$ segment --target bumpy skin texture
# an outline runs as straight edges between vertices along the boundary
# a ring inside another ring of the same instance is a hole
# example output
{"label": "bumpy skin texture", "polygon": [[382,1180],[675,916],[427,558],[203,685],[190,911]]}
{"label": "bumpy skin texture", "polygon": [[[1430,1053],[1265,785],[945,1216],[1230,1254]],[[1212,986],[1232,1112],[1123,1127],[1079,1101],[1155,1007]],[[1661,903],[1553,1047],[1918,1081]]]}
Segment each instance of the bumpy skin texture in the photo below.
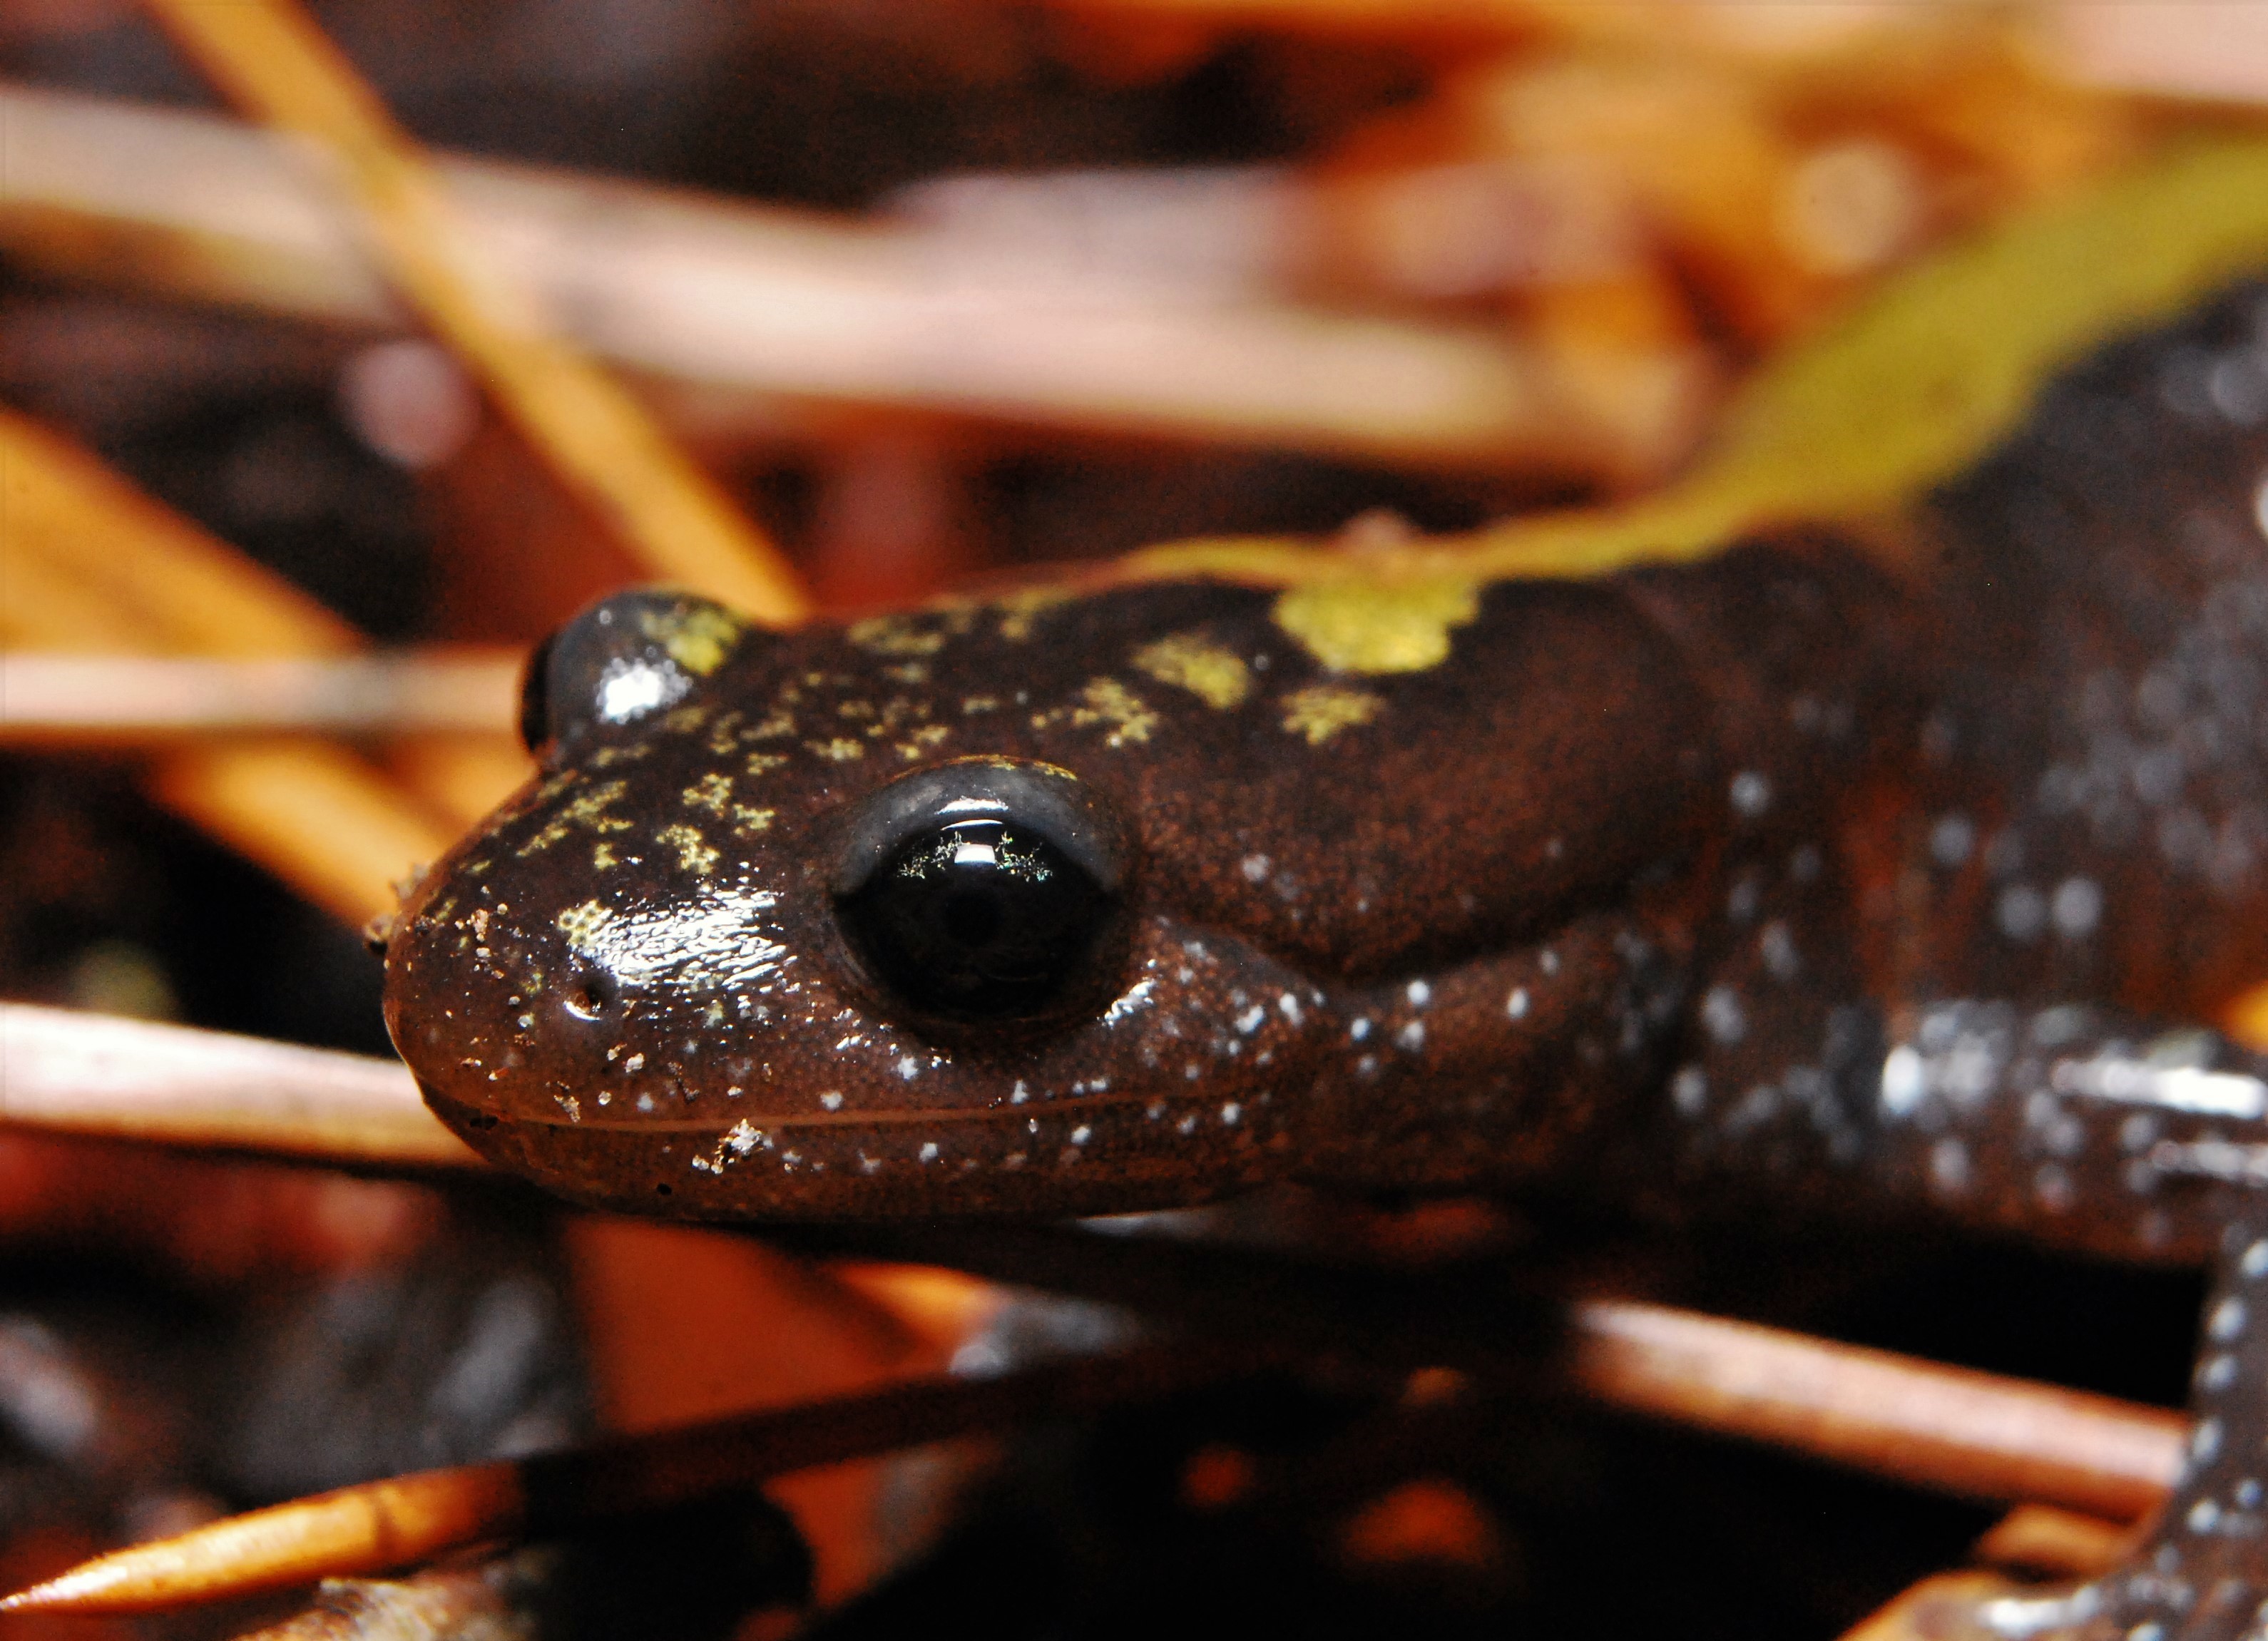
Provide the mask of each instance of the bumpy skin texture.
{"label": "bumpy skin texture", "polygon": [[[2199,1368],[2192,1471],[2140,1561],[2066,1599],[1976,1614],[1988,1630],[2190,1641],[2258,1632],[2267,1577],[2268,1300],[2268,1069],[2192,1021],[2268,968],[2268,295],[2251,286],[2102,354],[2051,385],[2016,437],[1878,539],[1790,529],[1697,564],[1573,582],[1497,582],[1374,672],[1332,672],[1274,593],[1189,583],[943,610],[778,637],[747,633],[666,709],[592,734],[430,875],[390,948],[390,1023],[437,1112],[497,1161],[586,1201],[701,1217],[1081,1212],[1193,1202],[1280,1176],[1370,1188],[1495,1188],[1548,1179],[1627,1200],[1738,1199],[1943,1217],[2123,1256],[2222,1262]],[[1069,769],[1132,836],[1121,920],[1069,1019],[1020,1034],[923,1022],[864,975],[837,924],[828,879],[849,816],[904,771],[989,754]]]}

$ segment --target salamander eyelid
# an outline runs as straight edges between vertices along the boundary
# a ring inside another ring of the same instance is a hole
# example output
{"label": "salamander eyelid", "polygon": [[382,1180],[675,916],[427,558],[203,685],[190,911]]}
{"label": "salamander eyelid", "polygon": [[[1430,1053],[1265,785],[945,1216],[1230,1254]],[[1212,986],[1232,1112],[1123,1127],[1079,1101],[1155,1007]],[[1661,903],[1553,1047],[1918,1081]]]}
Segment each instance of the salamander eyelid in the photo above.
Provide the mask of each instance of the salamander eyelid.
{"label": "salamander eyelid", "polygon": [[592,732],[630,725],[691,697],[739,646],[747,629],[739,616],[711,600],[674,589],[650,587],[618,592],[588,606],[554,631],[532,653],[522,678],[519,724],[523,744],[549,765],[556,765],[575,741]]}
{"label": "salamander eyelid", "polygon": [[857,893],[880,865],[911,838],[944,822],[983,819],[1012,820],[1037,833],[1086,872],[1106,894],[1116,894],[1127,879],[1130,861],[1128,832],[1108,805],[1073,773],[1048,763],[995,757],[959,759],[902,776],[857,804],[843,820],[828,876],[828,890],[838,898]]}

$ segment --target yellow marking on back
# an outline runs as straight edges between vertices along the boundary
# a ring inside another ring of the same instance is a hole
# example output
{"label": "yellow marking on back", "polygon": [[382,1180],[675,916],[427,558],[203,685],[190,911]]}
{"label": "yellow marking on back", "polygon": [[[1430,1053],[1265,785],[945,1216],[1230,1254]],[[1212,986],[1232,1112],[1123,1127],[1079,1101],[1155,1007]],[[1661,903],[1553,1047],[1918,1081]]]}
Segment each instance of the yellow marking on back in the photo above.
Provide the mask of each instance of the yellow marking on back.
{"label": "yellow marking on back", "polygon": [[806,747],[816,756],[830,762],[845,762],[863,757],[865,749],[858,741],[840,738],[806,742]]}
{"label": "yellow marking on back", "polygon": [[1140,648],[1132,658],[1132,666],[1158,681],[1188,690],[1217,710],[1230,710],[1241,704],[1250,695],[1252,681],[1249,669],[1241,656],[1197,633],[1171,635]]}
{"label": "yellow marking on back", "polygon": [[1371,722],[1385,706],[1382,699],[1366,691],[1339,685],[1322,684],[1301,688],[1285,697],[1283,725],[1287,731],[1303,736],[1312,747],[1321,745],[1343,730]]}
{"label": "yellow marking on back", "polygon": [[1408,579],[1399,578],[1320,582],[1287,591],[1276,601],[1274,622],[1319,661],[1334,671],[1369,675],[1423,671],[1438,665],[1450,654],[1452,629],[1472,621],[1477,613],[1479,581],[1475,578],[1432,578]]}
{"label": "yellow marking on back", "polygon": [[1030,637],[1036,617],[1051,607],[1071,600],[1078,595],[1070,588],[1048,585],[1037,585],[1007,592],[990,600],[989,607],[999,613],[998,633],[1001,637],[1011,642],[1021,642]]}
{"label": "yellow marking on back", "polygon": [[[1211,578],[1272,588],[1437,578],[1476,584],[1508,578],[1586,578],[1640,563],[1704,559],[1746,533],[1801,520],[1874,525],[1973,461],[2021,423],[2046,378],[2124,331],[2161,321],[2268,260],[2268,140],[2247,137],[2196,143],[2079,196],[2036,208],[1891,281],[1819,338],[1790,350],[1742,393],[1704,460],[1665,491],[1624,505],[1541,514],[1374,556],[1265,537],[1207,539],[1152,548],[1117,562],[1106,578],[1117,584]],[[1861,539],[1896,571],[1911,544],[1897,532],[1865,532]]]}

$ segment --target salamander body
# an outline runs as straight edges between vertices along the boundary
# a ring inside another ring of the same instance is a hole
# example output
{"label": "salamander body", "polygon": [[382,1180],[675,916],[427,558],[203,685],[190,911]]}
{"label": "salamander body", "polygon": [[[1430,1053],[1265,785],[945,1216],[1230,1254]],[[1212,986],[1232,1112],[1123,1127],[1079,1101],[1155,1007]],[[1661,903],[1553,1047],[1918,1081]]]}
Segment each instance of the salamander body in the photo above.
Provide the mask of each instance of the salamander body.
{"label": "salamander body", "polygon": [[2004,1632],[2196,1637],[2243,1633],[2268,1586],[2261,1444],[2268,1372],[2268,1066],[2198,1024],[2268,971],[2268,292],[2252,283],[2103,348],[2044,386],[2015,432],[1895,517],[1756,531],[1709,559],[1580,578],[1471,578],[1359,566],[1289,591],[1205,579],[1133,580],[767,635],[689,596],[625,594],[578,618],[534,663],[529,730],[545,771],[412,894],[389,949],[389,1024],[437,1113],[493,1159],[582,1201],[697,1218],[1084,1213],[1196,1203],[1277,1179],[1393,1191],[1554,1188],[1618,1201],[1730,1200],[1950,1219],[2130,1257],[2223,1262],[2208,1321],[2191,1471],[2144,1562],[2055,1601],[1978,1617]]}

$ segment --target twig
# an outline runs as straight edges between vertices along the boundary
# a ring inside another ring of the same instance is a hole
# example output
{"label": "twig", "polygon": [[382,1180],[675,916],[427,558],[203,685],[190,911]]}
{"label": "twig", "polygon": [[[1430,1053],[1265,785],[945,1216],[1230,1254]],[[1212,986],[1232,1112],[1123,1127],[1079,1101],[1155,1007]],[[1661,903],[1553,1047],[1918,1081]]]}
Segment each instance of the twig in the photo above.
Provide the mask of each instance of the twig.
{"label": "twig", "polygon": [[432,733],[510,734],[522,658],[518,651],[416,651],[334,659],[229,659],[16,651],[0,653],[0,742],[166,743],[191,736],[284,732],[365,737]]}
{"label": "twig", "polygon": [[397,1063],[201,1030],[21,1004],[0,1003],[0,1122],[166,1144],[259,1151],[291,1157],[395,1167],[478,1167],[482,1160],[428,1113],[406,1068]]}
{"label": "twig", "polygon": [[2178,1476],[2186,1419],[2165,1410],[1648,1305],[1594,1300],[1578,1307],[1576,1377],[1586,1390],[1616,1407],[1685,1425],[1763,1442],[1910,1483],[1986,1500],[2045,1502],[2123,1521],[2146,1515]]}
{"label": "twig", "polygon": [[[1565,1318],[1567,1374],[1587,1394],[1637,1413],[1785,1447],[1903,1481],[1983,1499],[2054,1503],[2102,1516],[2132,1520],[2152,1508],[2176,1473],[2185,1420],[2176,1413],[1650,1306],[1602,1299],[1578,1305]],[[1530,1379],[1553,1321],[1542,1301],[1521,1292],[1500,1269],[1363,1272],[1230,1248],[1031,1227],[926,1225],[843,1227],[789,1233],[792,1245],[943,1263],[1002,1283],[1032,1285],[1129,1306],[1206,1336],[1266,1338],[1373,1365],[1456,1366],[1499,1382],[1507,1372]]]}
{"label": "twig", "polygon": [[139,1612],[401,1567],[473,1543],[558,1532],[800,1470],[1160,1394],[1209,1381],[1254,1365],[1252,1353],[1174,1347],[1074,1359],[987,1380],[921,1379],[872,1392],[634,1438],[574,1453],[431,1471],[345,1489],[222,1520],[174,1538],[113,1552],[0,1602],[0,1611]]}
{"label": "twig", "polygon": [[637,402],[546,329],[535,300],[494,265],[469,234],[420,152],[341,55],[291,0],[151,0],[151,8],[179,43],[230,97],[276,129],[306,140],[323,157],[395,287],[475,372],[566,487],[653,570],[711,593],[765,624],[790,624],[808,614],[808,601],[793,570],[713,482],[670,442]]}

